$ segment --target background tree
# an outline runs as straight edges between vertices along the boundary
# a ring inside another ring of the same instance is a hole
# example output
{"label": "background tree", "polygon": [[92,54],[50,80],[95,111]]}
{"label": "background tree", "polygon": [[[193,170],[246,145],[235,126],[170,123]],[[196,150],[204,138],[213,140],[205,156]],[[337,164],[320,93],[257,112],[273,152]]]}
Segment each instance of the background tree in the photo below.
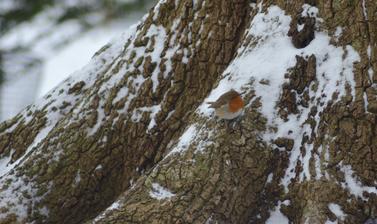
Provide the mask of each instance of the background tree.
{"label": "background tree", "polygon": [[[102,48],[76,78],[69,79],[43,100],[1,125],[0,145],[1,161],[0,220],[4,223],[25,222],[46,223],[78,223],[87,222],[110,223],[286,223],[290,220],[294,223],[363,223],[377,211],[376,118],[376,17],[377,4],[373,1],[279,1],[209,0],[166,0],[158,3],[134,30],[131,36],[125,36]],[[243,92],[247,104],[242,121],[231,130],[211,116],[205,102],[215,99],[229,87]]]}

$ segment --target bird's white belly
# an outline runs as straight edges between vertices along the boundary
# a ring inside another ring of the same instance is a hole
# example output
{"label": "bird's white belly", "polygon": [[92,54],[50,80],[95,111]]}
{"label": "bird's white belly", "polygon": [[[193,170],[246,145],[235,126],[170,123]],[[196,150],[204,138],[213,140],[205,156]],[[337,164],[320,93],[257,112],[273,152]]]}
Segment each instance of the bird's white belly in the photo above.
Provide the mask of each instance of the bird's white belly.
{"label": "bird's white belly", "polygon": [[226,105],[216,109],[215,112],[216,116],[217,116],[221,119],[231,120],[236,118],[237,117],[241,115],[242,111],[243,110],[239,110],[239,111],[233,113],[228,110],[228,105],[227,107]]}

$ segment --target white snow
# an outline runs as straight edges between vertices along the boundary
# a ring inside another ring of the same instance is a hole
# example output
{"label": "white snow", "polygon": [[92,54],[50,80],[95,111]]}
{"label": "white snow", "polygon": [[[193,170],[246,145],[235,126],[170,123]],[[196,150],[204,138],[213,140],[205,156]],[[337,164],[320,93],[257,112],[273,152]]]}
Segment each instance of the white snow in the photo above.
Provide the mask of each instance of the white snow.
{"label": "white snow", "polygon": [[[31,104],[34,102],[34,95],[39,84],[40,76],[40,70],[37,68],[28,68],[28,75],[14,76],[9,79],[5,79],[0,88],[0,122],[11,118],[20,112],[21,108]],[[24,74],[25,70],[21,70],[19,74]],[[19,71],[15,71],[11,74],[15,74]]]}
{"label": "white snow", "polygon": [[307,152],[304,157],[302,158],[303,164],[303,171],[300,175],[300,181],[309,180],[311,179],[309,164],[309,161],[312,155],[309,153],[308,152],[311,152],[313,148],[313,145],[311,144],[306,144],[304,145],[307,151]]}
{"label": "white snow", "polygon": [[271,182],[273,179],[273,173],[270,173],[267,178],[267,183],[271,183]]}
{"label": "white snow", "polygon": [[303,12],[300,14],[304,17],[308,17],[306,16],[313,17],[318,17],[319,9],[315,7],[308,4],[305,4],[301,7],[303,8]]}
{"label": "white snow", "polygon": [[75,177],[75,184],[78,184],[81,180],[80,170],[78,170]]}
{"label": "white snow", "polygon": [[154,12],[153,20],[156,21],[159,15],[161,5],[165,4],[166,2],[166,0],[159,0],[155,7],[154,6],[153,14]]}
{"label": "white snow", "polygon": [[13,10],[19,7],[19,5],[17,1],[11,0],[1,0],[0,3],[0,13],[9,12],[7,11]]}
{"label": "white snow", "polygon": [[151,191],[149,193],[150,197],[154,198],[158,200],[170,199],[170,198],[175,196],[176,195],[172,193],[167,189],[163,187],[157,183],[154,183],[153,182]]}
{"label": "white snow", "polygon": [[99,221],[101,219],[105,217],[107,213],[113,210],[119,209],[120,207],[121,206],[119,201],[116,201],[113,203],[104,211],[93,220],[93,223],[95,223]]}
{"label": "white snow", "polygon": [[[14,48],[18,46],[29,46],[40,40],[42,35],[49,33],[52,29],[54,25],[54,21],[50,19],[60,15],[65,12],[60,8],[56,7],[52,7],[43,11],[43,12],[38,14],[31,20],[20,24],[13,28],[3,36],[0,40],[0,47],[3,49],[10,49]],[[71,27],[73,31],[77,27]]]}
{"label": "white snow", "polygon": [[368,70],[369,79],[372,81],[373,80],[373,76],[374,72],[371,66]]}
{"label": "white snow", "polygon": [[115,202],[112,204],[111,205],[107,210],[111,210],[118,209],[120,206],[119,202],[115,201],[117,202]]}
{"label": "white snow", "polygon": [[300,32],[305,26],[305,24],[300,24],[302,25],[298,24],[297,27],[297,31]]}
{"label": "white snow", "polygon": [[[370,63],[368,71],[369,80],[372,82],[373,82],[373,73],[374,75],[373,69],[371,63],[371,62]],[[372,48],[370,44],[369,44],[367,48],[367,53],[369,61],[371,61],[371,56],[372,52]]]}
{"label": "white snow", "polygon": [[213,139],[215,135],[215,131],[213,130],[208,130],[206,127],[202,126],[198,132],[198,133],[196,137],[201,137],[199,136],[205,135],[206,137],[204,141],[203,140],[198,142],[198,144],[196,148],[195,153],[200,153],[204,151],[207,147],[213,144],[212,138]]}
{"label": "white snow", "polygon": [[368,20],[368,16],[367,9],[366,5],[365,0],[362,0],[363,13],[364,15],[365,20]]}
{"label": "white snow", "polygon": [[40,131],[39,132],[35,138],[32,144],[28,147],[23,155],[23,156],[12,163],[9,162],[11,162],[9,158],[7,159],[6,157],[4,160],[0,160],[0,184],[2,179],[2,178],[6,176],[6,174],[23,161],[26,156],[44,139],[45,139],[48,134],[51,130],[55,124],[54,122],[53,125],[47,123],[47,126]]}
{"label": "white snow", "polygon": [[155,117],[157,113],[161,110],[161,105],[154,105],[156,106],[146,107],[136,108],[133,113],[131,117],[131,120],[134,122],[139,122],[142,117],[142,114],[146,112],[149,113],[150,113],[150,122],[148,126],[148,130],[151,130],[156,124]]}
{"label": "white snow", "polygon": [[365,197],[363,196],[363,192],[365,192],[377,194],[377,188],[375,185],[374,187],[364,186],[362,184],[358,179],[358,178],[354,173],[351,166],[349,165],[341,165],[341,166],[340,170],[344,173],[345,177],[345,182],[341,183],[341,186],[345,189],[346,189],[353,195],[357,197],[361,198],[365,200]]}
{"label": "white snow", "polygon": [[337,216],[336,217],[342,221],[344,221],[344,220],[346,216],[346,215],[338,204],[333,203],[329,203],[331,204],[328,204],[328,207],[333,214]]}
{"label": "white snow", "polygon": [[75,71],[79,70],[81,67],[89,62],[94,53],[107,43],[112,38],[119,35],[123,32],[124,28],[132,24],[132,23],[124,23],[114,22],[105,26],[101,26],[86,33],[85,33],[74,41],[55,53],[46,60],[42,76],[41,86],[39,90],[39,96],[45,95],[52,87],[56,86],[69,76]]}
{"label": "white snow", "polygon": [[369,104],[367,94],[366,92],[363,93],[364,105],[364,109],[366,113],[368,113],[367,108]]}
{"label": "white snow", "polygon": [[103,169],[103,167],[100,163],[95,169],[95,170],[99,170]]}
{"label": "white snow", "polygon": [[372,51],[371,46],[372,45],[368,45],[367,49],[367,53],[369,60],[371,57],[371,49]]}
{"label": "white snow", "polygon": [[193,139],[197,136],[198,130],[198,129],[196,125],[191,125],[190,127],[186,129],[186,130],[179,139],[178,143],[177,144],[169,153],[166,157],[168,157],[173,154],[177,153],[181,153],[185,151],[189,146]]}
{"label": "white snow", "polygon": [[336,38],[337,42],[342,35],[343,31],[342,27],[338,26],[336,29],[335,33],[334,34],[335,40]]}
{"label": "white snow", "polygon": [[270,211],[270,217],[266,220],[265,224],[289,224],[289,221],[287,217],[280,212],[281,202],[279,202],[278,206],[276,206],[274,210]]}
{"label": "white snow", "polygon": [[[11,156],[6,156],[8,157],[4,157],[0,159],[0,177],[1,177],[5,174],[12,168],[9,168],[14,166],[11,166],[10,162],[11,160]],[[8,168],[9,165],[10,167]]]}
{"label": "white snow", "polygon": [[320,180],[323,175],[321,169],[321,160],[320,156],[322,153],[322,146],[323,145],[319,146],[318,150],[318,154],[314,154],[315,164],[315,168],[316,174],[315,178],[316,180]]}

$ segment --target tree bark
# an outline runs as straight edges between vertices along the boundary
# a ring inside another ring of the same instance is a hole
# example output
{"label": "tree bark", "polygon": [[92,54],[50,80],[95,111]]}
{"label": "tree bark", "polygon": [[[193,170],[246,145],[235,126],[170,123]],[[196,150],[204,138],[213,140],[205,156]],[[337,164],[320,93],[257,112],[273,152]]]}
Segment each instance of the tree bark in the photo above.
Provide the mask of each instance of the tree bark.
{"label": "tree bark", "polygon": [[[162,0],[135,28],[131,36],[105,46],[94,56],[92,62],[74,78],[69,79],[43,99],[0,126],[0,161],[8,161],[0,180],[0,223],[230,223],[264,223],[277,209],[293,223],[324,223],[328,220],[340,223],[362,223],[377,213],[377,158],[376,121],[377,105],[376,20],[377,4],[373,1],[291,1],[275,0],[250,2],[246,0]],[[251,35],[249,28],[255,16],[267,11],[271,5],[276,5],[292,18],[290,34],[294,47],[303,48],[316,38],[313,31],[327,32],[334,46],[341,47],[352,46],[361,58],[353,67],[355,87],[348,85],[346,94],[337,98],[337,94],[328,102],[315,101],[309,97],[322,87],[318,87],[320,73],[316,69],[319,62],[314,55],[307,58],[297,55],[295,65],[287,71],[285,84],[281,86],[280,96],[275,108],[281,119],[287,121],[290,116],[300,116],[301,108],[310,108],[310,113],[296,128],[307,125],[311,131],[301,133],[301,143],[289,138],[277,138],[267,142],[262,133],[277,131],[278,127],[273,127],[260,109],[264,104],[256,90],[250,89],[243,95],[247,104],[242,120],[232,128],[213,118],[209,118],[198,113],[198,108],[214,88],[230,74],[227,69],[231,62],[242,57],[242,51],[252,51],[259,40]],[[344,185],[347,181],[347,169],[352,171],[362,190],[362,196],[353,194]],[[302,16],[303,4],[318,8],[320,20]],[[339,205],[346,215],[341,219],[328,207],[331,203]],[[309,158],[304,165],[300,159],[291,167],[294,152],[301,158]],[[287,187],[282,183],[290,168],[293,172]],[[341,36],[337,35],[337,27],[343,27]],[[304,29],[300,31],[295,27],[305,23]],[[189,137],[191,141],[184,143],[184,137]],[[167,195],[158,195],[165,190]]]}

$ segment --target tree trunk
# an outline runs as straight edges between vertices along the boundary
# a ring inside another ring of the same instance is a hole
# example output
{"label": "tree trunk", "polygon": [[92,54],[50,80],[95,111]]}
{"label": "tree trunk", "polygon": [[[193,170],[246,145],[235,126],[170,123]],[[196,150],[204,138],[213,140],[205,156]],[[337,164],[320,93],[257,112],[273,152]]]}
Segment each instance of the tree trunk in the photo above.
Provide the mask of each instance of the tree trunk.
{"label": "tree trunk", "polygon": [[[241,223],[289,223],[362,223],[377,214],[377,153],[376,122],[377,104],[376,21],[377,3],[371,0],[359,1],[290,1],[276,0],[251,2],[246,0],[161,0],[137,26],[132,28],[131,34],[103,47],[93,58],[89,65],[54,90],[44,99],[0,126],[0,223]],[[222,122],[211,116],[205,103],[227,89],[234,88],[242,93],[247,104],[242,119],[237,123]]]}

